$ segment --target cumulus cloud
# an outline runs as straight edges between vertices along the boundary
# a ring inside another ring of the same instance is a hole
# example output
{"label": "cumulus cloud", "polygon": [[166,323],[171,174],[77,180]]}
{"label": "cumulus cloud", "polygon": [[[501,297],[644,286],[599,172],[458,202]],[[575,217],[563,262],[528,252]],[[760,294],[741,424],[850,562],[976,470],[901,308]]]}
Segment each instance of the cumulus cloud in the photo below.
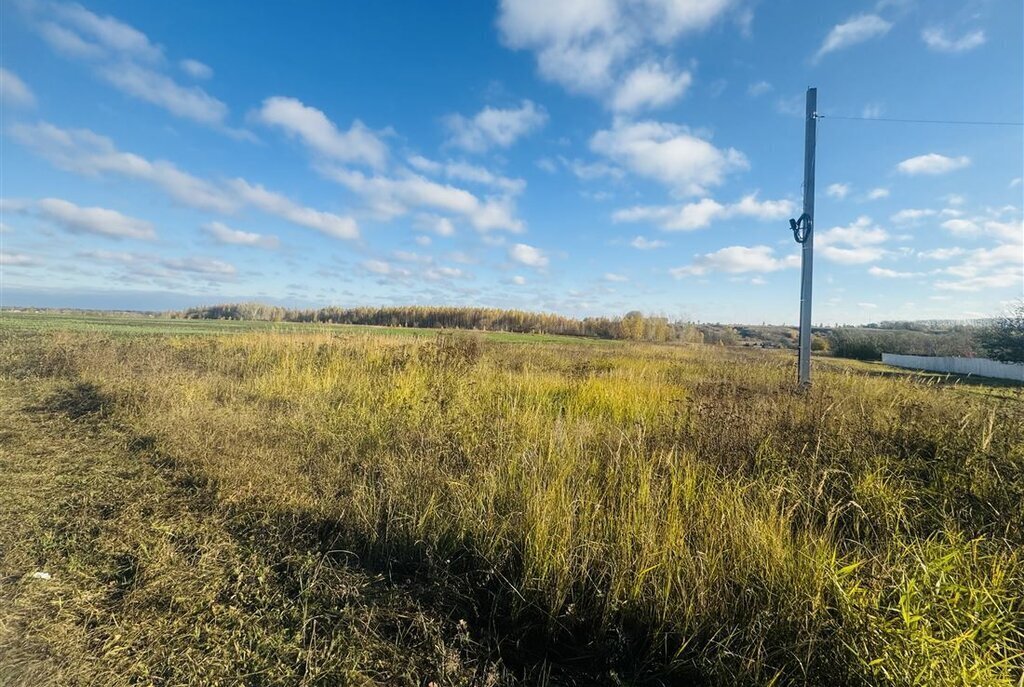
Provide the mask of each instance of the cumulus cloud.
{"label": "cumulus cloud", "polygon": [[880,246],[891,238],[884,229],[874,224],[869,217],[861,216],[849,225],[834,227],[815,236],[815,244],[825,258],[831,261],[846,264],[861,264],[877,261],[886,255],[886,250]]}
{"label": "cumulus cloud", "polygon": [[[680,96],[690,82],[685,72],[673,74],[664,69],[650,67],[652,54],[667,59],[673,41],[685,34],[704,30],[742,3],[735,0],[701,0],[697,2],[680,2],[673,0],[570,0],[559,2],[540,0],[502,0],[497,26],[502,40],[509,48],[531,50],[535,55],[542,78],[558,83],[570,91],[601,97],[611,107],[621,111],[660,106]],[[666,89],[655,93],[654,82],[662,83]]]}
{"label": "cumulus cloud", "polygon": [[678,230],[687,231],[706,227],[716,220],[738,217],[745,217],[763,220],[771,220],[784,218],[793,214],[796,206],[791,200],[771,200],[759,201],[756,193],[745,196],[736,203],[724,205],[710,198],[705,198],[697,202],[671,206],[636,206],[616,211],[612,217],[615,222],[651,222],[669,231]]}
{"label": "cumulus cloud", "polygon": [[946,276],[935,283],[935,287],[942,290],[971,292],[989,289],[1014,288],[1019,290],[1024,282],[1024,242],[1020,239],[1014,242],[998,245],[992,248],[982,248],[964,252],[960,263],[946,268],[942,273]]}
{"label": "cumulus cloud", "polygon": [[850,193],[850,185],[846,183],[833,183],[828,186],[826,190],[827,195],[842,200]]}
{"label": "cumulus cloud", "polygon": [[42,217],[73,233],[89,233],[114,238],[122,238],[151,240],[156,238],[156,232],[150,222],[131,217],[110,209],[95,207],[82,207],[65,200],[54,198],[45,198],[35,203],[35,210]]}
{"label": "cumulus cloud", "polygon": [[517,243],[510,247],[508,253],[510,259],[524,265],[535,268],[540,269],[547,267],[549,263],[549,258],[538,248],[522,243]]}
{"label": "cumulus cloud", "polygon": [[749,168],[749,163],[741,152],[733,148],[719,149],[706,140],[693,134],[685,127],[673,124],[650,121],[630,122],[617,119],[612,128],[596,132],[590,142],[591,149],[641,176],[655,180],[684,195],[703,195],[709,187],[721,184],[728,173]]}
{"label": "cumulus cloud", "polygon": [[610,107],[617,112],[631,112],[642,109],[652,109],[666,106],[681,97],[692,83],[692,75],[687,71],[675,71],[671,67],[654,62],[647,62],[637,67],[627,75],[617,87],[611,97]]}
{"label": "cumulus cloud", "polygon": [[358,238],[358,228],[354,219],[302,206],[282,195],[240,179],[217,184],[192,176],[166,161],[150,161],[140,156],[118,150],[111,140],[88,130],[65,130],[44,122],[33,126],[17,125],[11,129],[14,138],[35,151],[59,168],[87,176],[113,175],[145,181],[161,189],[176,201],[193,208],[227,214],[245,205],[249,205],[298,225],[313,229],[338,238]]}
{"label": "cumulus cloud", "polygon": [[903,174],[912,175],[935,175],[944,174],[970,165],[970,158],[966,156],[950,157],[935,153],[930,153],[902,160],[897,166],[897,170]]}
{"label": "cumulus cloud", "polygon": [[826,54],[847,48],[886,34],[891,29],[892,24],[876,14],[863,14],[852,17],[846,21],[833,27],[828,34],[813,59],[818,60]]}
{"label": "cumulus cloud", "polygon": [[447,178],[490,187],[510,195],[518,195],[525,189],[526,183],[523,179],[515,178],[510,178],[494,172],[482,166],[459,160],[454,161],[450,160],[443,163],[431,160],[422,156],[412,156],[408,159],[409,165],[426,174],[437,175],[443,175]]}
{"label": "cumulus cloud", "polygon": [[277,216],[295,224],[309,228],[335,238],[346,239],[354,239],[359,237],[358,225],[353,218],[302,206],[282,194],[271,191],[258,184],[252,184],[241,178],[236,178],[228,184],[243,201],[269,214]]}
{"label": "cumulus cloud", "polygon": [[160,107],[177,116],[208,125],[222,125],[229,111],[226,105],[200,88],[182,86],[169,77],[155,70],[131,62],[110,64],[102,67],[97,71],[101,77],[123,92]]}
{"label": "cumulus cloud", "polygon": [[191,273],[214,278],[233,277],[237,271],[233,265],[222,260],[200,257],[187,257],[183,258],[167,258],[160,261],[161,266],[173,271]]}
{"label": "cumulus cloud", "polygon": [[7,266],[29,266],[37,264],[37,260],[32,257],[25,254],[4,252],[0,252],[0,265]]}
{"label": "cumulus cloud", "polygon": [[119,151],[110,139],[85,129],[67,130],[43,122],[36,125],[17,125],[11,129],[16,140],[31,148],[59,168],[87,176],[100,176],[110,174],[147,181],[159,187],[178,202],[198,209],[229,213],[236,208],[237,202],[221,189],[210,183],[183,172],[171,163],[163,161],[152,162],[134,154]]}
{"label": "cumulus cloud", "polygon": [[890,193],[888,188],[881,187],[877,187],[869,191],[867,195],[867,200],[874,200],[883,199],[889,197]]}
{"label": "cumulus cloud", "polygon": [[256,115],[257,119],[265,124],[281,128],[289,135],[299,138],[304,144],[315,152],[328,158],[348,163],[362,163],[375,168],[382,168],[387,160],[388,149],[385,143],[359,120],[355,120],[347,131],[340,131],[332,121],[320,110],[309,106],[294,98],[276,96],[265,99]]}
{"label": "cumulus cloud", "polygon": [[921,276],[921,273],[917,272],[905,272],[874,266],[868,269],[869,274],[876,277],[896,279],[903,279]]}
{"label": "cumulus cloud", "polygon": [[924,29],[921,34],[922,40],[928,48],[939,52],[956,53],[965,52],[983,45],[986,41],[986,36],[983,30],[973,30],[957,38],[951,38],[944,29],[932,27]]}
{"label": "cumulus cloud", "polygon": [[615,283],[624,283],[629,281],[629,278],[627,276],[615,273],[604,273],[603,277],[602,277],[604,281]]}
{"label": "cumulus cloud", "polygon": [[[49,3],[27,3],[30,24],[55,51],[70,58],[89,63],[95,74],[125,94],[157,106],[176,116],[215,128],[237,137],[249,137],[247,133],[225,126],[228,110],[224,103],[198,87],[181,85],[163,71],[166,63],[163,47],[155,44],[142,32],[111,16],[99,16],[79,4]],[[180,66],[194,76],[213,74],[209,67],[194,60],[183,60]]]}
{"label": "cumulus cloud", "polygon": [[660,240],[650,240],[641,235],[638,235],[631,240],[629,245],[638,250],[652,250],[664,247],[668,244],[664,241]]}
{"label": "cumulus cloud", "polygon": [[35,102],[35,97],[30,88],[13,72],[0,66],[0,99],[7,106],[32,106]]}
{"label": "cumulus cloud", "polygon": [[393,217],[403,215],[414,209],[430,209],[443,211],[463,216],[477,231],[505,230],[518,233],[523,230],[522,222],[514,217],[514,210],[510,199],[506,197],[493,197],[482,200],[464,189],[436,182],[411,172],[405,172],[396,177],[380,175],[368,176],[357,171],[337,168],[323,170],[329,177],[365,198],[375,212],[384,217]]}
{"label": "cumulus cloud", "polygon": [[778,258],[771,247],[763,245],[749,246],[731,246],[709,253],[698,255],[691,264],[671,269],[670,274],[676,278],[705,275],[711,272],[723,272],[733,274],[752,273],[765,273],[798,266],[800,258],[795,254]]}
{"label": "cumulus cloud", "polygon": [[505,109],[486,107],[475,115],[468,118],[460,114],[450,114],[444,118],[444,123],[449,133],[448,144],[472,152],[483,152],[493,147],[508,148],[518,139],[540,128],[547,122],[548,117],[545,109],[528,100],[523,100],[519,107]]}
{"label": "cumulus cloud", "polygon": [[249,232],[232,228],[221,222],[214,221],[204,225],[203,229],[217,241],[224,244],[248,246],[270,249],[276,249],[279,245],[279,239],[275,236]]}
{"label": "cumulus cloud", "polygon": [[981,227],[975,221],[964,219],[951,219],[942,223],[942,227],[954,234],[965,236],[977,235],[981,231]]}
{"label": "cumulus cloud", "polygon": [[766,81],[762,80],[749,85],[747,91],[751,97],[758,97],[768,93],[773,90],[772,84]]}
{"label": "cumulus cloud", "polygon": [[195,59],[184,59],[179,62],[180,68],[191,77],[198,79],[210,79],[213,75],[213,69],[209,66]]}
{"label": "cumulus cloud", "polygon": [[911,224],[916,223],[925,218],[937,214],[935,210],[929,209],[908,208],[899,211],[893,214],[890,218],[892,222],[900,224]]}

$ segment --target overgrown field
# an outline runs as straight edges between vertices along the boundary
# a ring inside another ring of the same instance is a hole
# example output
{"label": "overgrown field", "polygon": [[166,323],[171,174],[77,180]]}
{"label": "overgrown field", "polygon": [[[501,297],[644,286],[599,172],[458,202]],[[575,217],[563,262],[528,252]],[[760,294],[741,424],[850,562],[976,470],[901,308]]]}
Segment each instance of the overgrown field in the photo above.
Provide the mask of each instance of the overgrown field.
{"label": "overgrown field", "polygon": [[[0,522],[0,593],[16,600],[0,610],[0,681],[34,683],[25,671],[46,668],[67,682],[171,684],[428,684],[766,684],[1019,685],[1024,664],[1024,398],[1018,388],[990,396],[928,378],[839,365],[820,366],[811,391],[794,391],[792,355],[702,346],[592,345],[565,340],[534,345],[449,333],[418,338],[295,328],[214,336],[123,336],[100,332],[0,327],[0,380],[15,429],[4,430],[1,457],[26,477],[0,484],[0,502],[15,515]],[[140,496],[95,486],[77,439],[103,443],[103,474],[142,484]],[[68,460],[78,476],[29,509],[32,475],[58,470]],[[25,574],[36,568],[51,571],[55,593]],[[107,500],[119,504],[108,518],[89,511]]]}

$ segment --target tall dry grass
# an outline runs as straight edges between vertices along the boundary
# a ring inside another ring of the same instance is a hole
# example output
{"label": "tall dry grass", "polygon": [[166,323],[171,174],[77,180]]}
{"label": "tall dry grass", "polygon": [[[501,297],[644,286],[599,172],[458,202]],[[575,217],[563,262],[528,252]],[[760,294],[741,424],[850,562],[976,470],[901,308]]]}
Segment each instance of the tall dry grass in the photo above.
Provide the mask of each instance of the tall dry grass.
{"label": "tall dry grass", "polygon": [[385,337],[256,334],[225,337],[108,339],[66,334],[8,345],[11,363],[74,376],[94,384],[115,400],[117,418],[206,483],[229,506],[260,518],[288,519],[318,538],[357,552],[365,561],[432,577],[474,595],[496,632],[515,644],[657,675],[723,684],[1018,684],[1024,659],[1024,407],[1020,398],[1000,399],[941,385],[841,368],[822,369],[809,393],[794,392],[790,357],[701,347],[494,344],[466,335],[442,335],[428,342]]}

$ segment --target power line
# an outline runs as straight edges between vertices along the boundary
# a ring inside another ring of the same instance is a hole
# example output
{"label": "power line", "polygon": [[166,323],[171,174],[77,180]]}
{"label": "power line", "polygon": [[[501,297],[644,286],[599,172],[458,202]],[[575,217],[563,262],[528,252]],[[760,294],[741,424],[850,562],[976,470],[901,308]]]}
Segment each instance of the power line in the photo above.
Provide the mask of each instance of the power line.
{"label": "power line", "polygon": [[881,122],[904,123],[940,124],[961,125],[1009,126],[1024,127],[1024,122],[987,121],[971,120],[938,120],[916,119],[903,119],[875,117],[839,116],[819,114],[815,116],[819,119],[828,119],[862,121]]}

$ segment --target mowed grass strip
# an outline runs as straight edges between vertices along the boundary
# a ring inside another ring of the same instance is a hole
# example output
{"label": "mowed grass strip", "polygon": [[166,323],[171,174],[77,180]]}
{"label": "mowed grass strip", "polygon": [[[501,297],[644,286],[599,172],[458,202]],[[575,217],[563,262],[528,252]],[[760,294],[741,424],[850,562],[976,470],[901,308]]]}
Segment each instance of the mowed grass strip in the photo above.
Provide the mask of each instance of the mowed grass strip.
{"label": "mowed grass strip", "polygon": [[600,347],[562,342],[531,347],[450,333],[425,339],[296,332],[248,333],[217,337],[113,337],[82,332],[46,335],[21,332],[4,339],[5,364],[12,375],[73,377],[112,400],[113,419],[207,489],[227,512],[245,515],[254,531],[287,522],[314,548],[351,551],[365,569],[386,571],[435,588],[442,605],[473,610],[467,624],[480,629],[506,666],[556,665],[612,684],[616,675],[682,684],[1017,684],[1022,666],[1024,502],[1024,410],[1019,399],[980,396],[906,376],[879,376],[848,368],[822,369],[811,392],[794,392],[790,357],[729,349],[632,345]]}

